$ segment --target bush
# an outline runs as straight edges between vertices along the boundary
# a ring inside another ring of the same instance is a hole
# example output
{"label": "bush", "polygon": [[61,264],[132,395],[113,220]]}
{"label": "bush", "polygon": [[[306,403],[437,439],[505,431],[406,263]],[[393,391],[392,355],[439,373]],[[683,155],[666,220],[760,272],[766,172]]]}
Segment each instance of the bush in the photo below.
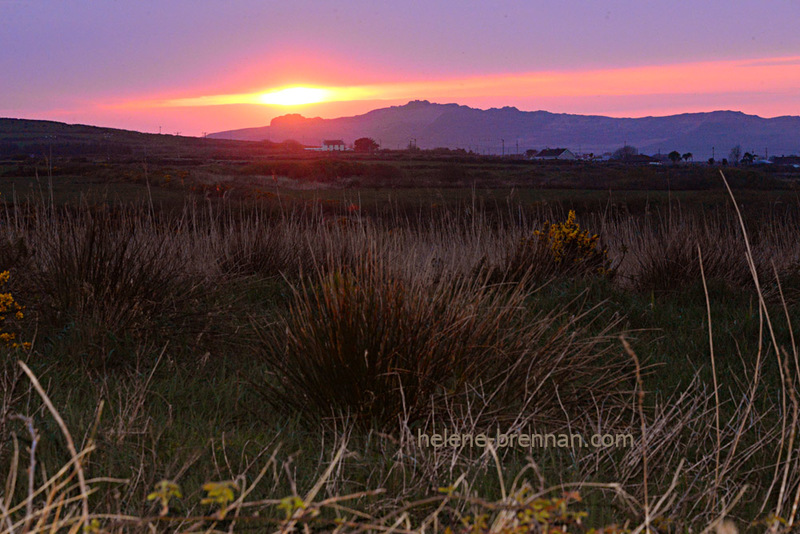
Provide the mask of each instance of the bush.
{"label": "bush", "polygon": [[370,187],[381,186],[396,186],[401,184],[405,177],[403,170],[395,165],[384,163],[375,163],[367,166],[363,178],[363,185]]}
{"label": "bush", "polygon": [[[0,347],[8,347],[15,348],[19,347],[28,348],[31,343],[24,342],[20,343],[16,332],[9,331],[9,329],[15,329],[14,323],[23,319],[24,317],[23,307],[16,301],[10,291],[6,293],[0,293]],[[10,275],[9,271],[2,271],[0,274],[0,288],[6,285],[10,279]]]}
{"label": "bush", "polygon": [[453,162],[442,165],[437,171],[436,176],[439,182],[446,184],[464,183],[470,180],[470,173],[464,165]]}
{"label": "bush", "polygon": [[552,278],[562,276],[613,276],[615,272],[608,257],[608,252],[601,241],[600,236],[580,227],[576,221],[575,211],[569,210],[567,221],[556,223],[546,222],[542,230],[534,230],[530,237],[523,236],[516,245],[497,275],[509,281],[520,281],[524,279],[539,283]]}
{"label": "bush", "polygon": [[0,271],[9,269],[20,268],[25,268],[30,255],[26,244],[23,238],[6,235],[1,237],[0,248]]}

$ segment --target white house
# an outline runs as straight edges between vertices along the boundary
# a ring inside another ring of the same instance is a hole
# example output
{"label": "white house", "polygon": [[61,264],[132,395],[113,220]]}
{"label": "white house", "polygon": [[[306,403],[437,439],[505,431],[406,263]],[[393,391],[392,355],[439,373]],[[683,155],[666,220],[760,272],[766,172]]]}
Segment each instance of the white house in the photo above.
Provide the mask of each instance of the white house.
{"label": "white house", "polygon": [[322,143],[322,151],[346,151],[346,146],[343,140],[338,139],[336,140],[324,140]]}
{"label": "white house", "polygon": [[574,153],[569,150],[565,148],[558,148],[554,149],[545,149],[539,152],[533,159],[538,160],[576,160],[577,158]]}

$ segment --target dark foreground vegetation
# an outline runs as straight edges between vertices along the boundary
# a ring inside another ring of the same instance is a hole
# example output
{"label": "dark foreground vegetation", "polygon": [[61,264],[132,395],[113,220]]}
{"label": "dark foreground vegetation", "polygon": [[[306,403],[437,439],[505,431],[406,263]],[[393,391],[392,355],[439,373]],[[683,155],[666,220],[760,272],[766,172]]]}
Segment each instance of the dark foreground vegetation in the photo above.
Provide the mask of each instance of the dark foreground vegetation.
{"label": "dark foreground vegetation", "polygon": [[[542,167],[412,160],[395,162],[310,159],[229,163],[118,162],[108,168],[91,161],[5,162],[0,230],[0,330],[5,333],[0,372],[0,531],[186,532],[227,531],[562,532],[699,532],[731,521],[744,531],[794,530],[800,498],[800,445],[797,437],[800,367],[792,324],[800,310],[800,207],[788,178],[733,170],[735,205],[716,170],[705,191],[673,191],[666,180],[702,170],[598,169],[552,165],[542,179],[624,174],[637,191],[523,188],[508,176],[542,171]],[[447,189],[367,189],[354,183],[365,178],[335,165],[361,165],[373,172],[459,173]],[[583,436],[586,442],[521,443],[519,435]],[[483,447],[463,436],[515,436]],[[343,187],[304,190],[306,177]],[[479,186],[476,172],[487,172],[492,185]],[[642,182],[636,172],[654,173],[656,184]],[[452,436],[442,447],[434,435]],[[757,190],[769,182],[778,190]]]}

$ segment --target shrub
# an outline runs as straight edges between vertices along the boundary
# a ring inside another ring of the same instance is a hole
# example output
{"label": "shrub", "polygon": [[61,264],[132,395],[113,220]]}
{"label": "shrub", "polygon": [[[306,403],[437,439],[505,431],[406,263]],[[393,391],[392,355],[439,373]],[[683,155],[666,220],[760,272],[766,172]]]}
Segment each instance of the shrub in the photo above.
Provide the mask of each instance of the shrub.
{"label": "shrub", "polygon": [[5,235],[1,237],[0,248],[0,271],[15,268],[22,268],[26,267],[26,263],[30,255],[24,238]]}
{"label": "shrub", "polygon": [[576,220],[575,212],[570,210],[566,221],[555,223],[546,222],[543,229],[533,231],[531,237],[523,236],[507,259],[502,269],[506,279],[518,281],[525,277],[537,282],[558,276],[576,276],[597,275],[612,276],[615,272],[609,259],[607,250],[602,244],[600,236],[580,227]]}
{"label": "shrub", "polygon": [[384,163],[374,163],[367,166],[363,175],[362,184],[367,187],[388,186],[396,186],[401,184],[404,180],[405,176],[402,169],[395,165]]}
{"label": "shrub", "polygon": [[[0,346],[15,348],[20,347],[26,348],[30,347],[30,343],[24,342],[20,344],[16,332],[12,332],[7,329],[13,328],[13,322],[24,319],[23,307],[18,303],[10,292],[0,293]],[[10,278],[10,271],[2,271],[0,274],[0,288],[8,283]]]}
{"label": "shrub", "polygon": [[470,174],[466,167],[458,163],[451,162],[443,165],[437,170],[436,175],[438,181],[445,184],[460,183],[467,182],[470,178]]}
{"label": "shrub", "polygon": [[599,238],[598,234],[590,235],[588,230],[582,229],[575,221],[575,212],[570,209],[566,223],[546,223],[545,227],[546,231],[537,230],[533,233],[537,245],[544,245],[549,251],[552,256],[554,263],[563,265],[582,264],[591,269],[595,268],[601,273],[607,270],[607,250],[599,248]]}

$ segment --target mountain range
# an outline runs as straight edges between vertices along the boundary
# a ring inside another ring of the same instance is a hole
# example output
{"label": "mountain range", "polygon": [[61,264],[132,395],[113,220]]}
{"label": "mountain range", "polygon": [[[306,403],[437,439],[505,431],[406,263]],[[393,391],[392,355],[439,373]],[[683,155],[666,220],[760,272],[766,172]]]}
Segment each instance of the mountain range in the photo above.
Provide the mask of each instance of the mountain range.
{"label": "mountain range", "polygon": [[484,110],[456,104],[439,104],[416,99],[404,105],[377,109],[361,115],[331,119],[307,118],[295,113],[274,118],[268,126],[227,131],[210,134],[211,138],[256,141],[267,140],[278,142],[292,139],[307,145],[318,145],[327,139],[341,140],[348,144],[361,137],[372,137],[384,148],[395,149],[415,145],[421,148],[461,148],[487,154],[511,154],[529,149],[568,148],[574,152],[600,154],[612,151],[626,144],[633,146],[644,154],[666,153],[676,150],[682,153],[691,152],[695,158],[726,157],[733,146],[740,145],[743,153],[748,151],[761,156],[800,154],[800,116],[764,118],[735,111],[718,111],[657,117],[625,118],[556,113],[544,111],[522,111],[514,107],[493,108]]}

